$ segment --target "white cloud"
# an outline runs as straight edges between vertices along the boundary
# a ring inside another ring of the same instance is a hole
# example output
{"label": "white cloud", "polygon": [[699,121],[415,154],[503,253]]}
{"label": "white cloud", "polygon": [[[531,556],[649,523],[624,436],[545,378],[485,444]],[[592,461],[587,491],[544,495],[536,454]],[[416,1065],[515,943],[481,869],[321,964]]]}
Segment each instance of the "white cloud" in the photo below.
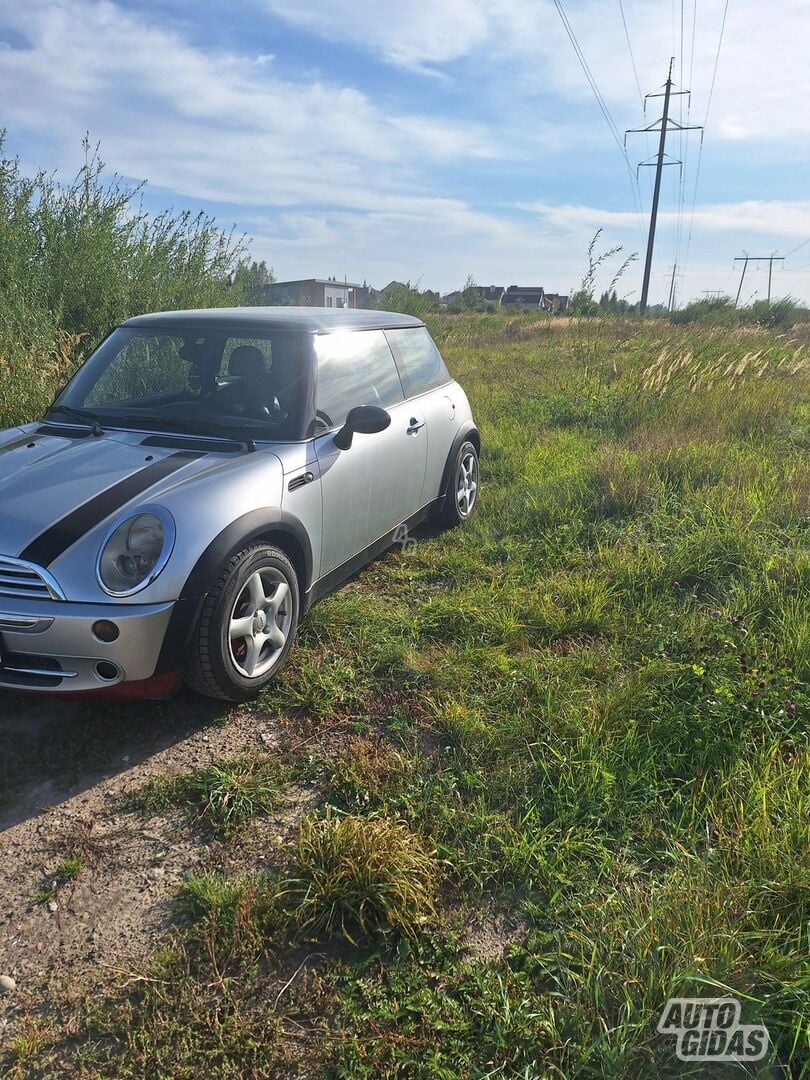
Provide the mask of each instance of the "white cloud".
{"label": "white cloud", "polygon": [[423,168],[459,159],[478,159],[493,156],[496,142],[477,124],[445,124],[433,117],[384,112],[363,93],[351,87],[315,82],[296,83],[278,77],[268,59],[203,52],[171,33],[109,3],[41,1],[5,15],[5,20],[32,42],[31,49],[0,48],[0,87],[5,123],[47,133],[60,140],[63,157],[74,157],[83,130],[101,138],[105,155],[120,170],[190,196],[234,203],[291,204],[309,201],[357,205],[367,190],[392,193],[402,189],[400,172],[414,173]]}
{"label": "white cloud", "polygon": [[[758,233],[773,237],[800,239],[810,235],[810,201],[747,200],[735,203],[711,204],[695,207],[694,224],[698,230],[738,234],[742,231],[752,234]],[[521,209],[534,213],[561,230],[572,231],[585,226],[595,229],[601,227],[631,229],[636,226],[636,215],[631,212],[619,212],[581,205],[553,205],[537,202],[521,204]],[[671,210],[662,210],[657,217],[661,226],[675,227],[679,216]],[[687,217],[691,218],[691,212],[686,210]]]}
{"label": "white cloud", "polygon": [[354,43],[398,66],[427,70],[433,65],[447,63],[465,55],[489,39],[493,26],[488,6],[478,0],[431,0],[397,0],[393,4],[377,0],[354,0],[339,5],[330,0],[307,0],[293,4],[283,0],[263,0],[267,9],[291,23],[330,39]]}
{"label": "white cloud", "polygon": [[[466,58],[475,66],[476,90],[484,101],[494,93],[501,104],[510,99],[547,96],[593,106],[595,123],[601,123],[587,83],[556,10],[550,0],[433,0],[402,0],[394,5],[361,0],[339,6],[328,0],[260,0],[277,15],[329,40],[344,40],[390,63],[436,73]],[[797,137],[810,135],[810,113],[801,105],[810,95],[810,67],[807,63],[807,44],[810,39],[810,4],[805,0],[774,0],[765,8],[756,0],[737,0],[729,6],[709,122],[713,137],[737,141]],[[726,0],[685,0],[682,51],[680,12],[666,7],[652,11],[649,0],[623,0],[641,87],[645,93],[663,84],[670,56],[675,56],[674,81],[692,85],[693,122],[702,122],[706,111]],[[587,0],[567,6],[567,15],[594,76],[619,125],[639,126],[640,103],[618,7],[603,0]],[[692,53],[692,20],[695,13],[695,45]]]}

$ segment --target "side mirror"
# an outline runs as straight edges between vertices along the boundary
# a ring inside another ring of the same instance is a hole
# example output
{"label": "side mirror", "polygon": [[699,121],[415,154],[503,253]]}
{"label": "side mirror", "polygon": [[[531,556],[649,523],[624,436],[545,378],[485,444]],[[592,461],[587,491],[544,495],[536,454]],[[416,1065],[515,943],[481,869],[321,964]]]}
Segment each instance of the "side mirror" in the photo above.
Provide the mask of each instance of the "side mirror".
{"label": "side mirror", "polygon": [[51,405],[55,404],[57,400],[66,388],[68,383],[64,383],[57,387],[52,398]]}
{"label": "side mirror", "polygon": [[347,415],[345,425],[334,435],[334,443],[341,450],[349,449],[352,444],[354,433],[371,434],[378,433],[388,428],[391,422],[391,417],[385,410],[377,406],[369,405],[361,405],[351,409]]}

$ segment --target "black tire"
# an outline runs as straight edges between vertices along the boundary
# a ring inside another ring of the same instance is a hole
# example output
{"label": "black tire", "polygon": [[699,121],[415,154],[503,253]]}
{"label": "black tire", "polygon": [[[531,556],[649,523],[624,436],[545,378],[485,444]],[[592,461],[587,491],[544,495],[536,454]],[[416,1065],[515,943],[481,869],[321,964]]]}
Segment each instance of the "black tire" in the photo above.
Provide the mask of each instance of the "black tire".
{"label": "black tire", "polygon": [[[295,639],[300,609],[299,585],[294,568],[282,549],[268,544],[255,544],[234,555],[223,568],[205,598],[191,642],[191,654],[186,678],[189,685],[201,694],[222,700],[237,702],[253,699],[284,666]],[[255,602],[251,584],[257,576],[267,607]],[[232,639],[231,627],[238,629],[238,624],[246,624],[246,635]],[[250,677],[247,673],[252,659],[256,673]],[[286,583],[286,593],[279,588]]]}
{"label": "black tire", "polygon": [[[478,489],[480,485],[480,477],[478,453],[474,444],[468,440],[459,447],[450,470],[447,490],[443,503],[434,520],[441,528],[453,528],[465,523],[474,512],[478,502]],[[464,511],[464,501],[459,497],[463,485],[462,470],[468,471],[472,467],[474,488],[468,510]]]}

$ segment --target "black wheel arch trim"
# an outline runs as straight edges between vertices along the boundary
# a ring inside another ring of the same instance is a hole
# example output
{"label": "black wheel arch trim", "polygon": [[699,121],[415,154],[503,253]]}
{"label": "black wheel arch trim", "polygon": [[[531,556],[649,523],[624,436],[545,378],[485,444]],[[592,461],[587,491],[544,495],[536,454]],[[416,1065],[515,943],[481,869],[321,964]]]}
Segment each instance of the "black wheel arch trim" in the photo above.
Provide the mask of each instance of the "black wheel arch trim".
{"label": "black wheel arch trim", "polygon": [[213,539],[200,557],[188,577],[173,610],[164,637],[155,675],[165,674],[185,667],[185,655],[202,604],[211,582],[215,579],[218,571],[233,555],[251,544],[273,536],[289,537],[293,542],[288,549],[282,544],[298,575],[301,599],[307,594],[312,582],[313,562],[311,545],[306,530],[298,518],[280,509],[267,508],[252,511],[235,520]]}
{"label": "black wheel arch trim", "polygon": [[476,451],[480,454],[481,443],[480,434],[475,424],[471,421],[466,421],[461,426],[454,438],[445,466],[439,491],[442,498],[446,497],[451,477],[451,473],[459,451],[464,442],[470,441],[476,447]]}

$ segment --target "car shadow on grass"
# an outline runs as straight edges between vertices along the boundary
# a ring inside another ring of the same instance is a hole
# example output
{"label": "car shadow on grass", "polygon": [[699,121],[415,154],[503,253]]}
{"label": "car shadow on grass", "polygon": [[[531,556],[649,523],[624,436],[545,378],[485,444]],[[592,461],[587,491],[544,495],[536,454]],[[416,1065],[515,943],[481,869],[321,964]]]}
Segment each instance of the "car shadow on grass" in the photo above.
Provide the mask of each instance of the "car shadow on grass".
{"label": "car shadow on grass", "polygon": [[135,767],[156,754],[175,745],[208,726],[222,721],[229,710],[225,703],[208,700],[184,690],[168,702],[106,703],[71,702],[42,696],[0,692],[0,832],[38,814],[43,808],[55,805]]}

